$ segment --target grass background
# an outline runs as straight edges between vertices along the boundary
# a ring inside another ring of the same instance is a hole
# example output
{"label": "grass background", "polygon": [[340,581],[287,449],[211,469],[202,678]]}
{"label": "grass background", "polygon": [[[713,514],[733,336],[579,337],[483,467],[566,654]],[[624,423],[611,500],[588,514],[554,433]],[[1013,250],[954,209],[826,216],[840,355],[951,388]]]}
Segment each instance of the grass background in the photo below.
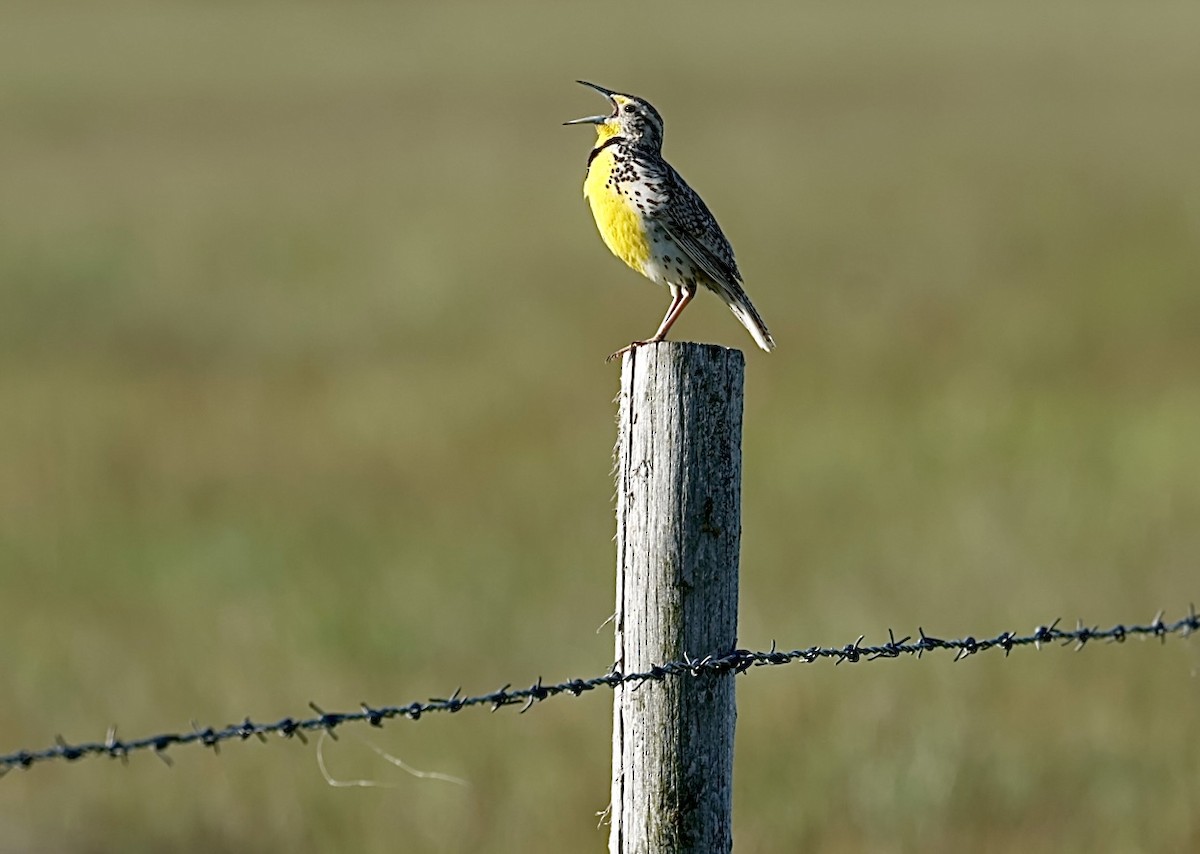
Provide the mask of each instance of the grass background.
{"label": "grass background", "polygon": [[[1200,9],[1189,3],[759,4],[130,3],[7,3],[0,26],[0,751],[99,737],[113,721],[126,736],[304,712],[308,699],[336,709],[603,672],[611,658],[612,538],[610,459],[617,371],[602,355],[655,327],[668,299],[606,255],[579,192],[590,132],[558,123],[604,107],[575,77],[650,97],[667,118],[667,155],[718,213],[780,350],[748,353],[741,641],[745,646],[831,644],[923,627],[940,636],[1028,629],[1059,616],[1107,624],[1178,612],[1195,596],[1200,530]],[[735,827],[737,851],[1151,851],[1200,849],[1200,651],[1194,641],[997,656],[758,671],[740,681]],[[595,815],[608,803],[609,697],[550,702],[526,715],[466,713],[350,733],[324,751],[331,774],[382,780],[391,788],[332,790],[321,780],[312,747],[288,741],[175,751],[171,770],[150,758],[41,767],[0,781],[0,852],[604,850]],[[753,346],[719,302],[703,294],[675,328],[677,337]],[[466,777],[468,788],[409,778],[374,757],[367,741],[420,768]]]}

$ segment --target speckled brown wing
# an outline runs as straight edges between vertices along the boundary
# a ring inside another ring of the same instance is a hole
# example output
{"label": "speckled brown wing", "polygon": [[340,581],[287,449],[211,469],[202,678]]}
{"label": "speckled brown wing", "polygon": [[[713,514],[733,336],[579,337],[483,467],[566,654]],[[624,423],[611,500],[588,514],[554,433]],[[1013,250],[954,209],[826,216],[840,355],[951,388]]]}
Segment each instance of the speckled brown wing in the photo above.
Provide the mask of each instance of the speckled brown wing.
{"label": "speckled brown wing", "polygon": [[669,167],[664,183],[666,202],[660,209],[668,232],[691,259],[718,287],[718,291],[725,289],[736,293],[741,291],[742,278],[737,266],[732,248],[707,206],[674,169]]}
{"label": "speckled brown wing", "polygon": [[660,209],[663,224],[674,241],[705,274],[704,284],[720,296],[764,350],[774,350],[775,342],[763,320],[745,292],[731,246],[704,202],[668,164],[663,185],[666,202]]}

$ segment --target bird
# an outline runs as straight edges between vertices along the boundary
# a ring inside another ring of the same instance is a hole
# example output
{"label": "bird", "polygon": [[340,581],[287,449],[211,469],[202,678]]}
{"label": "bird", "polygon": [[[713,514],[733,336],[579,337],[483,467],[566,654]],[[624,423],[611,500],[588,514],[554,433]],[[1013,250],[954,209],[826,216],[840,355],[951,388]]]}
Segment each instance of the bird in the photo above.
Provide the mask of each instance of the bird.
{"label": "bird", "polygon": [[651,281],[668,287],[673,298],[654,336],[631,343],[607,357],[609,361],[640,346],[662,341],[701,285],[718,294],[763,350],[772,351],[776,345],[762,318],[746,294],[731,245],[704,201],[662,156],[664,122],[659,111],[644,99],[581,80],[577,83],[595,89],[610,100],[611,113],[570,120],[563,125],[595,124],[598,136],[588,158],[583,191],[603,240],[612,253]]}

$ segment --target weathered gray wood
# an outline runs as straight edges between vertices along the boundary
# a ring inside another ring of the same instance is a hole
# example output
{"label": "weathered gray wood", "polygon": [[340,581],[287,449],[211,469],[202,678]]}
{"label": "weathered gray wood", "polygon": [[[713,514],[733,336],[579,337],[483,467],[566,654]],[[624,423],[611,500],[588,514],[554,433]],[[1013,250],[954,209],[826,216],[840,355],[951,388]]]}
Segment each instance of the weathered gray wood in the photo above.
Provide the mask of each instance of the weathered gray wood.
{"label": "weathered gray wood", "polygon": [[[741,351],[694,343],[664,342],[637,348],[623,357],[617,454],[617,525],[616,668],[625,673],[647,671],[655,664],[728,652],[735,647],[738,595],[744,359]],[[617,687],[614,705],[613,760],[610,854],[719,854],[732,850],[732,770],[736,710],[733,674],[706,674]]]}

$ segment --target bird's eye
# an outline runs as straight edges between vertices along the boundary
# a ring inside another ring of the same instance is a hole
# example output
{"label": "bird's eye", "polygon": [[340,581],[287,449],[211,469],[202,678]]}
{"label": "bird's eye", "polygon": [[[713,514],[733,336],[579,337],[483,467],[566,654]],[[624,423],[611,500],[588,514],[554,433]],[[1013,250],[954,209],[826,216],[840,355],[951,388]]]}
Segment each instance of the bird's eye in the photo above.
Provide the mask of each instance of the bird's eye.
{"label": "bird's eye", "polygon": [[623,109],[625,113],[630,114],[634,113],[635,109],[634,105],[630,104],[626,104]]}

